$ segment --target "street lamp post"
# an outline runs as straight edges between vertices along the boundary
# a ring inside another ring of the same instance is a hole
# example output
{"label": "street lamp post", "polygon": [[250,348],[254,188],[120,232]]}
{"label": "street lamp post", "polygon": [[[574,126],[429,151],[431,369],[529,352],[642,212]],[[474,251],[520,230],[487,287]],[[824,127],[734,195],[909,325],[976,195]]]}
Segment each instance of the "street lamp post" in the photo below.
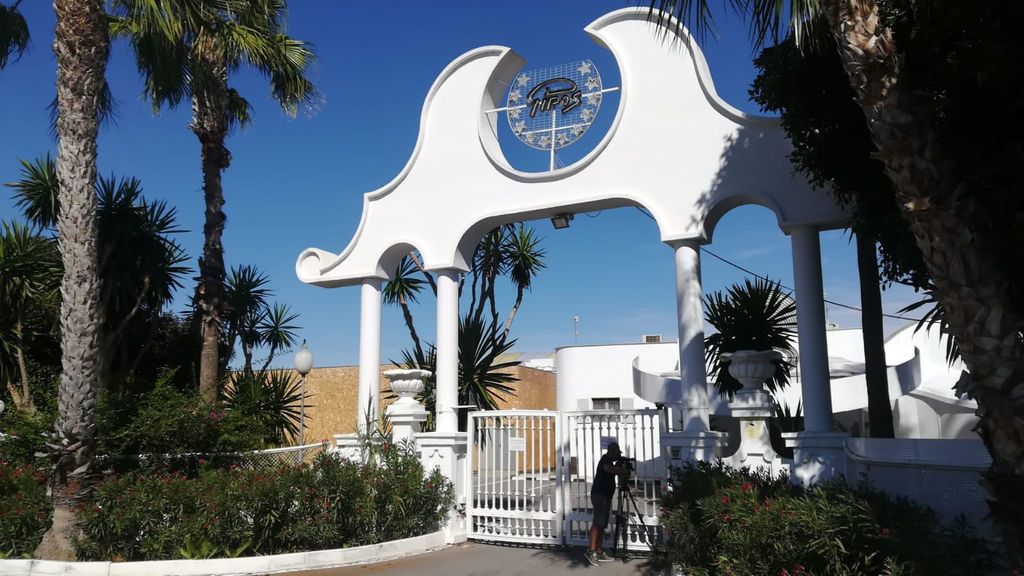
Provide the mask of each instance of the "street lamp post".
{"label": "street lamp post", "polygon": [[296,354],[294,360],[295,369],[300,375],[301,392],[300,409],[300,445],[304,445],[304,436],[305,432],[304,417],[305,399],[306,395],[305,390],[305,380],[306,376],[311,370],[313,366],[313,356],[304,340],[299,351]]}

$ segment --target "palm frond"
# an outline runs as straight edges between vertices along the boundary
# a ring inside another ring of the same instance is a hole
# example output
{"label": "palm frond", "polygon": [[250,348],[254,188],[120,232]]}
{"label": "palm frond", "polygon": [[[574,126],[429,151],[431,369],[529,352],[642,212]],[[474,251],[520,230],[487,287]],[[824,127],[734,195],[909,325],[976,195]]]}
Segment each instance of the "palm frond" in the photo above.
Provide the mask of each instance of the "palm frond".
{"label": "palm frond", "polygon": [[382,292],[382,298],[385,305],[396,305],[402,303],[416,303],[425,281],[419,277],[418,268],[409,256],[405,255],[400,261],[396,268],[392,278],[386,283]]}
{"label": "palm frond", "polygon": [[709,377],[713,378],[721,393],[730,395],[743,386],[728,373],[728,360],[722,358],[722,354],[746,350],[775,350],[783,353],[784,358],[776,362],[776,374],[765,384],[769,391],[774,391],[788,385],[791,364],[786,358],[794,356],[793,342],[796,335],[796,308],[794,300],[781,287],[779,283],[761,279],[754,281],[746,279],[743,284],[733,284],[725,292],[717,291],[705,296],[705,320],[717,330],[705,338],[705,352],[710,368]]}
{"label": "palm frond", "polygon": [[[770,43],[776,43],[792,29],[798,46],[815,37],[814,28],[820,24],[818,16],[822,14],[821,0],[723,0],[722,4],[748,20],[750,36],[756,50]],[[702,40],[709,35],[717,35],[717,28],[711,3],[707,0],[651,0],[648,11],[648,18],[662,30],[675,34],[678,39],[684,42],[688,41],[687,29],[692,30],[695,39]]]}
{"label": "palm frond", "polygon": [[542,240],[531,227],[518,223],[503,240],[501,249],[506,265],[506,271],[512,284],[525,290],[531,290],[532,281],[546,265],[544,261],[547,252],[539,246]]}
{"label": "palm frond", "polygon": [[14,189],[14,198],[16,207],[20,209],[25,219],[41,229],[53,229],[57,223],[59,189],[55,162],[51,156],[48,154],[32,161],[21,160],[20,180],[5,185]]}
{"label": "palm frond", "polygon": [[225,398],[228,408],[250,416],[263,424],[267,432],[267,441],[275,443],[283,442],[287,436],[298,437],[301,420],[301,405],[309,396],[303,396],[300,381],[289,371],[280,370],[255,372],[246,370],[232,374],[226,390]]}
{"label": "palm frond", "polygon": [[30,47],[30,32],[27,22],[18,9],[21,0],[17,0],[10,6],[0,4],[0,69],[5,68],[9,63],[16,62]]}

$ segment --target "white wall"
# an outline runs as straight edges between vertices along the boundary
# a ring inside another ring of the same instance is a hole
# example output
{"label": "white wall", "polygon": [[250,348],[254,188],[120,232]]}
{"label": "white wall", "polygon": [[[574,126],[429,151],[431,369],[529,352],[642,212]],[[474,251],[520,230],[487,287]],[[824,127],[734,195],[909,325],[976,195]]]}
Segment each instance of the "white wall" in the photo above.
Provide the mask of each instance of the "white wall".
{"label": "white wall", "polygon": [[654,408],[652,404],[641,399],[633,393],[632,360],[639,356],[643,358],[645,369],[650,365],[667,372],[677,369],[679,349],[676,342],[663,342],[654,344],[643,343],[563,347],[556,350],[556,360],[557,406],[559,410],[589,409],[590,405],[582,407],[577,402],[582,399],[601,398],[623,398],[621,408]]}

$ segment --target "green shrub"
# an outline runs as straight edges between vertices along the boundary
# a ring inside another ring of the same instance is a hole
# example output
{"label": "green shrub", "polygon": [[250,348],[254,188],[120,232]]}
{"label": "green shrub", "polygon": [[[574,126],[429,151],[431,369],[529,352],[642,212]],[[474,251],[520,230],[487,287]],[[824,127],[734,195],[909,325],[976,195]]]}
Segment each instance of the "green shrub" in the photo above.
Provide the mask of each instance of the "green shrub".
{"label": "green shrub", "polygon": [[698,463],[673,472],[671,493],[665,498],[663,521],[668,537],[663,559],[694,575],[806,575],[832,576],[892,574],[929,576],[985,573],[996,566],[995,554],[961,517],[951,526],[943,526],[932,510],[903,499],[894,499],[865,486],[851,489],[841,482],[828,482],[806,491],[789,483],[787,477],[733,470],[721,464]]}
{"label": "green shrub", "polygon": [[178,472],[124,474],[99,483],[90,502],[84,503],[78,515],[82,536],[75,544],[80,560],[149,560],[188,557],[217,557],[244,554],[269,554],[355,546],[425,534],[440,528],[452,503],[452,487],[439,472],[425,473],[415,453],[406,446],[384,445],[374,463],[362,465],[323,454],[311,465],[260,471],[237,469],[205,469],[195,479]]}
{"label": "green shrub", "polygon": [[29,464],[16,464],[0,459],[0,558],[28,556],[34,551],[51,522],[52,514],[52,505],[46,494],[45,479],[42,473]]}
{"label": "green shrub", "polygon": [[38,459],[34,454],[45,452],[46,435],[53,429],[54,416],[42,412],[30,413],[11,408],[5,411],[0,420],[0,432],[3,436],[0,440],[0,459],[11,464],[35,464]]}
{"label": "green shrub", "polygon": [[103,396],[98,413],[99,443],[98,450],[100,454],[114,456],[157,455],[195,453],[221,453],[259,449],[264,434],[260,424],[242,414],[205,404],[197,394],[188,394],[175,389],[165,377],[152,390],[143,395],[125,394]]}

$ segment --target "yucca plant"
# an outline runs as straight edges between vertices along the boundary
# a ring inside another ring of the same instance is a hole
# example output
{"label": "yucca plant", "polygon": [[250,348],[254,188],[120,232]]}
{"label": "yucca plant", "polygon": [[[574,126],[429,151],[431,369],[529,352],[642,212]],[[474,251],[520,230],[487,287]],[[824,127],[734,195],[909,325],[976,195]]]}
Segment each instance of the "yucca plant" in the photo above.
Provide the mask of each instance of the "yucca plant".
{"label": "yucca plant", "polygon": [[243,370],[232,375],[225,396],[226,405],[231,410],[237,411],[260,421],[264,426],[264,441],[271,444],[279,444],[284,442],[286,437],[298,437],[301,424],[300,408],[303,398],[300,381],[296,379],[290,371],[279,370],[273,371],[259,371]]}
{"label": "yucca plant", "polygon": [[[474,405],[480,410],[497,410],[500,399],[515,395],[515,389],[508,385],[519,380],[509,369],[519,365],[519,361],[499,361],[499,357],[509,352],[516,343],[516,339],[508,340],[501,334],[501,327],[469,313],[460,320],[459,335],[459,385],[458,404],[463,405]],[[391,362],[406,368],[420,368],[431,372],[431,376],[424,381],[424,390],[417,398],[429,412],[430,416],[425,426],[427,430],[433,430],[436,401],[436,348],[428,343],[422,355],[403,350],[403,362]],[[459,411],[459,429],[465,431],[466,411]]]}
{"label": "yucca plant", "polygon": [[776,373],[764,384],[771,393],[789,384],[791,365],[787,358],[794,356],[793,340],[795,336],[796,316],[795,302],[788,293],[784,292],[779,283],[764,279],[753,281],[746,279],[743,284],[734,284],[724,291],[717,291],[705,297],[705,320],[717,331],[705,338],[705,353],[710,369],[709,373],[720,393],[731,396],[743,386],[728,373],[729,361],[721,355],[744,350],[764,351],[773,350],[781,352],[784,357],[776,362]]}

